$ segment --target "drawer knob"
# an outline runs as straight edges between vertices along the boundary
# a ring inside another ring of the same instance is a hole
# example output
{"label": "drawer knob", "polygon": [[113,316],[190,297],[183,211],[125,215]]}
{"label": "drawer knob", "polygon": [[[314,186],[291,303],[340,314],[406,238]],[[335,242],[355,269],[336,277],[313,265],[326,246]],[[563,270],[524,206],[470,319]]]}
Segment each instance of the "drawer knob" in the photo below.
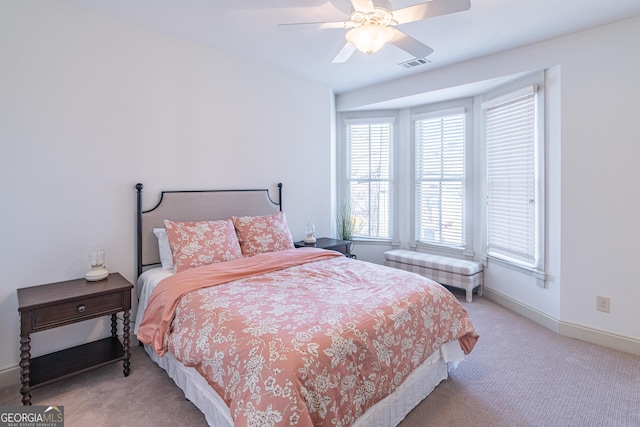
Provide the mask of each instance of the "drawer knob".
{"label": "drawer knob", "polygon": [[86,306],[84,305],[80,305],[77,307],[77,311],[80,313],[82,313],[86,310]]}

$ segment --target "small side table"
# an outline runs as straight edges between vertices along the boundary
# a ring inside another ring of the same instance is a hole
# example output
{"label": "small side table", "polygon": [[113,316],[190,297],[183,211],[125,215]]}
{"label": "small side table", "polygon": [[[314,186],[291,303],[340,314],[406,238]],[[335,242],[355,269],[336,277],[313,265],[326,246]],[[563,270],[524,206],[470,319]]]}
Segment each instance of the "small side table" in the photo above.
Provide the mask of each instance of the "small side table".
{"label": "small side table", "polygon": [[[131,308],[131,290],[134,286],[118,273],[112,273],[104,280],[93,282],[82,279],[73,280],[18,289],[18,309],[20,314],[21,332],[20,346],[21,356],[20,366],[22,386],[20,390],[23,405],[31,405],[31,390],[114,362],[123,361],[123,371],[125,378],[130,372],[129,312]],[[90,319],[101,317],[107,315],[111,315],[111,336],[103,339],[31,359],[30,334]],[[117,335],[117,312],[123,312],[123,335],[121,343]]]}
{"label": "small side table", "polygon": [[303,241],[294,242],[295,248],[306,247],[314,247],[322,249],[332,250],[343,253],[346,256],[351,257],[350,249],[351,245],[351,241],[330,238],[322,237],[317,239],[314,244],[308,244]]}

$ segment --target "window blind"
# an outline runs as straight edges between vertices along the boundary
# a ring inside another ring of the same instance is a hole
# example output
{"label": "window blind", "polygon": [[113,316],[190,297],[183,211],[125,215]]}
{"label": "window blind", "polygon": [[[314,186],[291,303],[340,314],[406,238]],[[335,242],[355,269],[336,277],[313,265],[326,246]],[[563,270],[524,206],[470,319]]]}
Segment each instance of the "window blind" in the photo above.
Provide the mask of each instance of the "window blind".
{"label": "window blind", "polygon": [[415,172],[415,219],[416,241],[432,244],[456,247],[464,246],[465,174],[465,119],[464,108],[455,110],[414,116]]}
{"label": "window blind", "polygon": [[538,216],[537,160],[536,87],[532,86],[493,100],[483,104],[485,123],[487,181],[487,254],[528,267],[537,267],[539,217]]}
{"label": "window blind", "polygon": [[346,121],[347,156],[347,184],[351,208],[356,216],[358,229],[356,236],[376,238],[391,238],[391,156],[393,123],[391,119],[379,122],[375,121],[350,120]]}

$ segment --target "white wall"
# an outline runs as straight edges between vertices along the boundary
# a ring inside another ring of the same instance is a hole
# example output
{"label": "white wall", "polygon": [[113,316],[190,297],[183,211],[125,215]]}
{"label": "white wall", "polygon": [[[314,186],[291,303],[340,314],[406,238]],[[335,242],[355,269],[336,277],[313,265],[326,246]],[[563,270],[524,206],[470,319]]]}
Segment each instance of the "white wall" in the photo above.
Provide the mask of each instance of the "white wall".
{"label": "white wall", "polygon": [[[619,339],[613,345],[628,351],[640,353],[640,282],[636,273],[640,250],[640,203],[637,198],[640,169],[636,164],[640,154],[640,86],[637,81],[640,71],[640,17],[610,25],[397,80],[341,94],[336,99],[336,110],[345,111],[364,108],[390,100],[535,70],[548,69],[547,104],[547,269],[549,276],[546,288],[538,287],[532,277],[491,263],[485,275],[488,292],[504,303],[519,307],[542,323],[566,334],[603,343],[603,335]],[[363,242],[357,252],[360,258],[379,261],[386,246],[364,247]],[[597,295],[611,297],[611,313],[596,312]]]}
{"label": "white wall", "polygon": [[[79,9],[62,1],[4,1],[0,3],[0,175],[2,237],[0,241],[0,343],[0,373],[15,372],[19,357],[19,333],[16,288],[81,277],[86,273],[88,250],[97,243],[105,248],[108,268],[134,281],[135,183],[145,183],[145,208],[155,205],[160,189],[271,188],[277,198],[276,183],[284,182],[284,207],[295,239],[303,239],[305,223],[313,220],[320,236],[331,234],[331,187],[334,116],[333,94],[331,88],[201,46]],[[33,356],[108,335],[107,322],[91,321],[33,335]],[[315,159],[311,171],[306,160]]]}

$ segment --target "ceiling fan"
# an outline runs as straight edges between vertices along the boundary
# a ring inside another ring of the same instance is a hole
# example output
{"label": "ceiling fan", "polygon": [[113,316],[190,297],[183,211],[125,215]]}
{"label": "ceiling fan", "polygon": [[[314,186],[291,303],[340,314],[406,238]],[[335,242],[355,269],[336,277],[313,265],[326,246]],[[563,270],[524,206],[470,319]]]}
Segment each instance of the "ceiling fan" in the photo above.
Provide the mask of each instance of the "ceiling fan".
{"label": "ceiling fan", "polygon": [[433,52],[432,48],[400,31],[395,26],[420,20],[470,9],[470,0],[433,0],[396,10],[392,10],[387,0],[368,0],[350,0],[354,10],[347,21],[280,24],[278,28],[289,29],[349,29],[345,36],[347,42],[334,58],[331,63],[339,63],[346,62],[357,49],[368,54],[376,52],[389,42],[417,58],[424,58]]}

